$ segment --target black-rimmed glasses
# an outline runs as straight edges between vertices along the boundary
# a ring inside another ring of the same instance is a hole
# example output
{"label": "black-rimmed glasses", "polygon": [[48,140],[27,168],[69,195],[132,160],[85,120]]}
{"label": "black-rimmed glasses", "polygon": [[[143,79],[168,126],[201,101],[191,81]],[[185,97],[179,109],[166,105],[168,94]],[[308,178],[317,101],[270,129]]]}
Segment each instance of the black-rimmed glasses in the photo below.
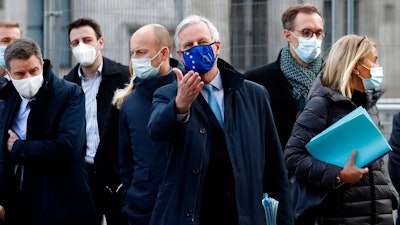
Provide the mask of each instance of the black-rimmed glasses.
{"label": "black-rimmed glasses", "polygon": [[326,35],[326,33],[325,32],[321,30],[322,31],[317,31],[315,32],[309,29],[305,29],[301,30],[295,30],[301,33],[303,37],[307,39],[311,39],[315,33],[317,39],[323,40]]}

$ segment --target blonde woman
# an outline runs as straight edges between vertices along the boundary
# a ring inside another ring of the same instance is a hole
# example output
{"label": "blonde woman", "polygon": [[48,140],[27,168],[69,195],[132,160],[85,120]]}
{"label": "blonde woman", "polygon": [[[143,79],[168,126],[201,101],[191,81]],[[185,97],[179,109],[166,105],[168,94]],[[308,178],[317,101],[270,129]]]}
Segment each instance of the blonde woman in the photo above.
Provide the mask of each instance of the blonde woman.
{"label": "blonde woman", "polygon": [[[364,107],[376,123],[379,123],[378,113],[376,105],[377,100],[382,96],[383,90],[376,90],[383,77],[383,73],[378,61],[378,54],[375,44],[366,37],[354,35],[347,35],[338,40],[333,46],[327,58],[324,71],[316,80],[309,94],[309,100],[304,110],[297,119],[286,147],[284,154],[287,168],[290,174],[295,176],[300,181],[306,183],[315,194],[323,192],[327,193],[321,205],[317,206],[318,210],[311,213],[296,215],[296,224],[393,224],[392,211],[397,203],[384,175],[383,171],[384,165],[383,160],[378,160],[366,168],[358,168],[354,163],[358,153],[354,151],[344,168],[320,161],[312,157],[305,148],[310,139],[341,118],[359,106]],[[296,199],[299,203],[307,199]]]}

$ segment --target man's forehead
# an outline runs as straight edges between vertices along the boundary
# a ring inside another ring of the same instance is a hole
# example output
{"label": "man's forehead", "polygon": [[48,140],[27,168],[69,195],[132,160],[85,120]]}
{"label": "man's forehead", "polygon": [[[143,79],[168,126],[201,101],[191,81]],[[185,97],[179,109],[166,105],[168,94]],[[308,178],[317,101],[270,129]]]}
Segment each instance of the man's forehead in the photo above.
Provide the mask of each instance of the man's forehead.
{"label": "man's forehead", "polygon": [[131,48],[131,50],[147,49],[154,48],[156,45],[156,41],[154,37],[154,35],[148,35],[136,34],[138,35],[133,35],[130,42]]}
{"label": "man's forehead", "polygon": [[198,22],[200,23],[190,24],[188,25],[183,28],[178,35],[182,42],[192,42],[200,40],[208,40],[212,39],[212,35],[211,32],[208,27],[204,22]]}
{"label": "man's forehead", "polygon": [[19,29],[20,28],[12,27],[0,27],[0,37],[20,37],[21,33]]}
{"label": "man's forehead", "polygon": [[70,37],[73,38],[96,38],[96,34],[94,30],[89,26],[83,26],[81,27],[73,28],[70,33]]}
{"label": "man's forehead", "polygon": [[16,66],[15,67],[15,68],[30,67],[40,66],[41,65],[40,61],[38,57],[34,55],[32,55],[27,59],[23,59],[15,58],[15,57],[10,59],[10,67]]}

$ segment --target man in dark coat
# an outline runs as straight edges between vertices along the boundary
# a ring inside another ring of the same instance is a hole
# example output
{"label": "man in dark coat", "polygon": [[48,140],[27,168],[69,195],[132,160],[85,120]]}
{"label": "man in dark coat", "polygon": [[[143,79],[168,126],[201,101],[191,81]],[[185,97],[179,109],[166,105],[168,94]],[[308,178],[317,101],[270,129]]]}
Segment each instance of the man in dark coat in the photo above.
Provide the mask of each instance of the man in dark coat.
{"label": "man in dark coat", "polygon": [[300,4],[291,7],[284,12],[282,16],[282,22],[284,31],[284,35],[287,42],[279,54],[278,58],[275,62],[252,69],[245,73],[246,78],[262,85],[266,88],[270,96],[271,102],[271,106],[282,148],[284,149],[295,121],[298,115],[304,108],[309,90],[315,78],[322,68],[322,59],[320,55],[321,47],[321,42],[325,35],[324,30],[324,21],[318,9],[312,5],[308,4]]}
{"label": "man in dark coat", "polygon": [[67,25],[69,32],[70,47],[78,63],[64,78],[81,86],[85,94],[86,112],[86,136],[85,159],[87,164],[91,189],[99,221],[101,222],[104,214],[108,225],[114,225],[127,224],[121,210],[122,205],[120,192],[118,193],[121,183],[118,172],[118,117],[111,113],[113,107],[111,103],[115,91],[120,88],[124,87],[129,81],[130,77],[128,67],[102,56],[101,51],[104,45],[104,38],[101,33],[100,26],[94,20],[86,18],[82,18],[72,22]]}
{"label": "man in dark coat", "polygon": [[147,125],[150,117],[152,105],[152,97],[155,90],[160,87],[173,82],[176,78],[175,73],[170,68],[178,66],[178,61],[170,57],[173,43],[172,38],[169,32],[164,26],[157,24],[148,24],[138,29],[132,36],[130,40],[132,65],[135,77],[134,82],[134,90],[124,101],[121,108],[120,127],[120,173],[123,184],[125,194],[123,210],[128,219],[129,224],[136,225],[149,225],[158,190],[158,188],[161,183],[166,168],[168,144],[167,142],[156,142],[151,139],[147,131]]}
{"label": "man in dark coat", "polygon": [[[173,69],[177,76],[177,82],[162,87],[156,90],[153,97],[153,108],[149,123],[150,136],[156,141],[168,141],[171,147],[167,152],[168,160],[164,178],[160,187],[152,217],[151,224],[172,224],[176,225],[193,224],[203,225],[207,224],[232,225],[265,225],[265,215],[261,201],[265,192],[279,201],[279,206],[277,220],[279,225],[293,224],[292,210],[289,204],[289,184],[282,153],[269,104],[269,98],[265,88],[252,82],[244,80],[244,76],[223,60],[217,58],[220,52],[220,44],[219,33],[213,24],[206,18],[194,15],[186,18],[177,26],[175,38],[179,56],[189,71],[184,77],[179,69]],[[211,85],[209,91],[202,88],[207,85]]]}
{"label": "man in dark coat", "polygon": [[78,224],[82,225],[95,224],[97,220],[89,188],[87,173],[81,151],[83,147],[85,134],[84,103],[84,96],[82,90],[76,85],[58,78],[50,71],[50,61],[43,60],[38,44],[28,39],[17,39],[8,46],[5,52],[6,65],[13,85],[0,101],[0,162],[0,204],[4,206],[6,213],[5,218],[6,224],[45,225]]}

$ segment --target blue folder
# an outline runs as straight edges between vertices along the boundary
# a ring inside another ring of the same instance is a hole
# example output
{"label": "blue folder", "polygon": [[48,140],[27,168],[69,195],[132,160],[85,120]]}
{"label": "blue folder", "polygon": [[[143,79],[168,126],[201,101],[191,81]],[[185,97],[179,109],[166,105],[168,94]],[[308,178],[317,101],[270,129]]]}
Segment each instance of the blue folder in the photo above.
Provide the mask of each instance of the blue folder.
{"label": "blue folder", "polygon": [[269,197],[267,193],[263,193],[262,206],[263,204],[265,215],[266,221],[266,225],[276,225],[277,223],[277,214],[279,202],[273,198]]}
{"label": "blue folder", "polygon": [[305,146],[311,155],[321,161],[339,166],[344,167],[349,160],[352,152],[355,148],[357,151],[355,163],[358,167],[362,168],[367,166],[384,155],[391,151],[391,147],[386,140],[365,109],[361,107],[359,107],[311,139],[309,143]]}

